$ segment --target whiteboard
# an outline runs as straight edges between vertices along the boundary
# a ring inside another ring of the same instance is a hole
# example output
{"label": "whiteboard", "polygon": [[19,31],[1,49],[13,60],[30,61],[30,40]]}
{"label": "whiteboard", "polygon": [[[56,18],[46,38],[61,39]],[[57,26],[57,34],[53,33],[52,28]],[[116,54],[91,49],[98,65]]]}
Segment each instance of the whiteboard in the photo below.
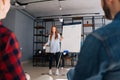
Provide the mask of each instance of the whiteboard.
{"label": "whiteboard", "polygon": [[80,52],[81,38],[81,32],[82,24],[78,23],[80,24],[65,25],[63,25],[63,29],[62,36],[63,38],[61,42],[61,52],[65,51],[63,50],[68,50],[70,52],[77,52],[75,53]]}

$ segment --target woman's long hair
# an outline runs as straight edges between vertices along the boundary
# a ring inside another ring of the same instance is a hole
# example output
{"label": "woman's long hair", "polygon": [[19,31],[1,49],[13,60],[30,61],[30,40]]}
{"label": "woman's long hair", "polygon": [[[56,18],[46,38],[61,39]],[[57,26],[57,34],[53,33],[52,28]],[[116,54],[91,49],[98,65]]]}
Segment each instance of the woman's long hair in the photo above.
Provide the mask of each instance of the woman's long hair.
{"label": "woman's long hair", "polygon": [[53,32],[53,28],[56,28],[55,35],[55,39],[58,39],[58,33],[59,33],[56,26],[52,26],[51,28],[50,39],[51,40],[52,40]]}

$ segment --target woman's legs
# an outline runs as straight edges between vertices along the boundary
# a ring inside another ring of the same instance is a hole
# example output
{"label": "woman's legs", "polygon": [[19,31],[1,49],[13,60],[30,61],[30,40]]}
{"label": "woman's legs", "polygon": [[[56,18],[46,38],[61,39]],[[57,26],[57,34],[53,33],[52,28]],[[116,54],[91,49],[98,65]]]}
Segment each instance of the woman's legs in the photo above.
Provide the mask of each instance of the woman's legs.
{"label": "woman's legs", "polygon": [[62,67],[64,67],[64,61],[63,54],[59,52],[58,52],[54,54],[52,54],[50,55],[49,66],[49,70],[50,68],[49,74],[52,74],[52,69],[51,71],[52,67],[53,59],[55,59],[56,63],[56,69],[57,67],[56,71],[56,75],[59,75],[59,71],[58,68],[59,70],[60,60],[62,60]]}
{"label": "woman's legs", "polygon": [[62,59],[62,65],[60,66],[64,67],[64,57],[62,53],[58,52],[55,54],[56,66],[56,68],[59,68],[60,62]]}
{"label": "woman's legs", "polygon": [[52,67],[52,65],[54,54],[51,53],[49,60],[49,69],[53,68]]}
{"label": "woman's legs", "polygon": [[54,54],[51,53],[49,59],[49,74],[52,75],[52,71],[51,68],[52,70],[52,65]]}
{"label": "woman's legs", "polygon": [[60,52],[58,52],[55,54],[56,66],[56,75],[59,75],[59,66],[60,56]]}
{"label": "woman's legs", "polygon": [[59,68],[59,62],[60,56],[60,52],[57,52],[55,55],[56,67],[57,68]]}
{"label": "woman's legs", "polygon": [[62,61],[62,67],[64,67],[64,57],[63,52],[61,57]]}

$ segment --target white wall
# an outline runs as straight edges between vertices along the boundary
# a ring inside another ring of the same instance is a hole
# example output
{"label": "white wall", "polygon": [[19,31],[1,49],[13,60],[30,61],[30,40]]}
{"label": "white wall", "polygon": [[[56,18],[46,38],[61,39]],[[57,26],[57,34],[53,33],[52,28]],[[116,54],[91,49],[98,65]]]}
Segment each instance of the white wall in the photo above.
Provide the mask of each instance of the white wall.
{"label": "white wall", "polygon": [[19,41],[21,47],[22,55],[22,57],[23,55],[22,60],[26,60],[27,59],[32,58],[33,47],[32,49],[33,45],[33,20],[29,17],[25,15],[19,11],[16,11],[16,13],[15,18],[16,16],[15,25],[15,33]]}
{"label": "white wall", "polygon": [[15,34],[19,42],[22,53],[22,59],[20,60],[24,61],[30,59],[32,59],[33,47],[33,19],[28,16],[27,16],[21,12],[17,10],[13,9],[11,9],[7,16],[7,17],[4,21],[3,19],[3,23],[5,26],[9,26],[7,27],[12,30]]}
{"label": "white wall", "polygon": [[6,19],[3,20],[3,24],[7,27],[14,32],[15,28],[14,30],[15,26],[15,14],[16,10],[14,9],[10,9],[10,11],[9,11],[7,16]]}

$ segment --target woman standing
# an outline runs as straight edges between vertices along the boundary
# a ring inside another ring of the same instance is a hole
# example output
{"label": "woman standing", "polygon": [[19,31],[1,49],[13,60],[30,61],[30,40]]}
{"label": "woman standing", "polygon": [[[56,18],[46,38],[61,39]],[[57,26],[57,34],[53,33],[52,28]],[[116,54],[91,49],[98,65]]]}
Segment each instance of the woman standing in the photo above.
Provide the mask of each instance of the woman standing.
{"label": "woman standing", "polygon": [[[51,28],[51,32],[48,38],[48,42],[44,45],[47,46],[49,45],[50,46],[50,50],[51,56],[50,54],[49,68],[49,73],[51,76],[52,72],[52,64],[54,58],[56,62],[56,69],[57,67],[56,71],[56,75],[60,74],[59,73],[58,67],[59,67],[58,63],[60,55],[60,42],[62,39],[62,38],[58,32],[57,27],[56,26],[52,26]],[[62,68],[64,66],[64,62],[63,57],[62,55]]]}

